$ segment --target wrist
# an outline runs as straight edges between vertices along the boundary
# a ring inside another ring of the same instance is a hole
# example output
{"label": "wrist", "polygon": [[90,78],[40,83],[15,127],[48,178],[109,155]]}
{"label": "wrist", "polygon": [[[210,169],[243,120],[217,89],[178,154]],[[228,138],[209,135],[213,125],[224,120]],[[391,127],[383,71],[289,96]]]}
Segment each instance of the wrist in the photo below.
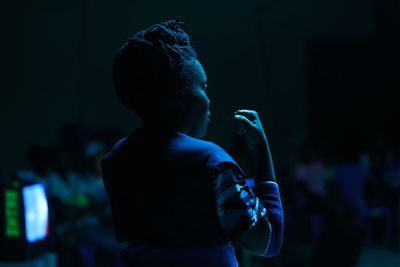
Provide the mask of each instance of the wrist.
{"label": "wrist", "polygon": [[256,144],[254,152],[257,155],[262,155],[266,154],[269,150],[268,140],[267,139],[265,135],[266,134],[260,134],[260,135]]}
{"label": "wrist", "polygon": [[255,176],[255,180],[254,178],[255,183],[262,183],[268,181],[276,182],[276,180],[274,168],[272,158],[269,147],[267,139],[265,137],[265,141],[260,143],[255,151],[254,156],[255,172],[256,170]]}

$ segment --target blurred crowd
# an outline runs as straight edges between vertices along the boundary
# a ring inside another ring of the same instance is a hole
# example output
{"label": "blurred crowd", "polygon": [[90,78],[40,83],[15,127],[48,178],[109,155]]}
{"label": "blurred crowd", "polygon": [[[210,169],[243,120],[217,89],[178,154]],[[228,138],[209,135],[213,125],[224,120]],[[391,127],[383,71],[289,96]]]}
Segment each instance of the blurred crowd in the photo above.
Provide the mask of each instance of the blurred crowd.
{"label": "blurred crowd", "polygon": [[[367,247],[379,247],[387,250],[398,251],[400,246],[400,154],[397,146],[386,144],[382,139],[365,149],[347,147],[333,146],[326,143],[306,142],[299,151],[296,163],[290,169],[283,169],[277,164],[277,173],[283,199],[285,215],[285,236],[283,249],[279,256],[270,259],[254,257],[244,251],[236,250],[240,266],[319,266],[354,266],[358,263],[361,251]],[[15,176],[19,181],[36,181],[46,185],[49,200],[50,214],[50,230],[49,249],[57,255],[58,266],[123,266],[119,259],[119,253],[123,245],[115,241],[112,229],[111,217],[109,205],[102,181],[100,161],[102,157],[119,138],[123,137],[122,133],[112,130],[95,130],[81,124],[71,124],[61,130],[58,144],[53,146],[31,145],[26,153],[31,167],[16,171]],[[234,135],[229,152],[250,177],[254,171],[251,158],[244,146],[244,139]]]}
{"label": "blurred crowd", "polygon": [[[361,254],[368,248],[375,248],[397,254],[400,248],[400,159],[399,146],[381,138],[377,138],[369,143],[364,143],[360,145],[336,144],[329,142],[306,141],[299,150],[297,161],[289,168],[282,168],[279,164],[275,164],[278,182],[282,193],[285,216],[285,237],[282,251],[278,257],[269,259],[254,257],[242,251],[238,252],[241,261],[245,266],[359,266]],[[254,171],[251,157],[245,150],[245,139],[238,136],[233,138],[230,152],[250,177]],[[385,264],[395,260],[387,258]]]}
{"label": "blurred crowd", "polygon": [[287,215],[288,220],[287,245],[306,243],[311,244],[311,255],[308,265],[314,266],[353,266],[357,264],[362,250],[366,247],[379,247],[395,251],[399,248],[400,161],[399,152],[395,147],[379,139],[363,149],[349,146],[329,146],[325,144],[305,144],[300,153],[298,161],[293,169],[287,193],[288,200]]}
{"label": "blurred crowd", "polygon": [[113,233],[109,204],[103,184],[101,170],[101,161],[102,157],[122,135],[119,131],[109,130],[96,130],[84,124],[75,123],[66,126],[60,130],[58,143],[54,145],[44,145],[34,144],[29,147],[26,154],[29,161],[30,168],[18,170],[11,176],[21,182],[38,182],[44,184],[47,192],[49,207],[49,237],[46,245],[48,250],[57,255],[57,266],[83,266],[87,267],[98,266],[123,266],[119,259],[119,252],[123,245],[116,242]]}

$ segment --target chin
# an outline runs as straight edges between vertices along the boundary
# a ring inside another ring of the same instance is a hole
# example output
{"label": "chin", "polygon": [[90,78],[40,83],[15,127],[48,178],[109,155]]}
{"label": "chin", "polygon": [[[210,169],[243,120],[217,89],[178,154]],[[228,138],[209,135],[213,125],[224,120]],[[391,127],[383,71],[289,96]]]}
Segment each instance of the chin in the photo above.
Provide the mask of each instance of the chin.
{"label": "chin", "polygon": [[205,136],[207,131],[207,128],[202,128],[204,129],[199,130],[195,133],[193,137],[197,138],[201,138]]}
{"label": "chin", "polygon": [[201,133],[199,138],[201,138],[205,136],[207,132],[207,125]]}
{"label": "chin", "polygon": [[206,135],[205,131],[204,133],[198,136],[197,138],[201,138],[205,136]]}
{"label": "chin", "polygon": [[196,138],[201,138],[205,136],[207,131],[208,126],[208,122],[203,122],[202,124],[198,124],[194,127],[192,129],[190,136]]}

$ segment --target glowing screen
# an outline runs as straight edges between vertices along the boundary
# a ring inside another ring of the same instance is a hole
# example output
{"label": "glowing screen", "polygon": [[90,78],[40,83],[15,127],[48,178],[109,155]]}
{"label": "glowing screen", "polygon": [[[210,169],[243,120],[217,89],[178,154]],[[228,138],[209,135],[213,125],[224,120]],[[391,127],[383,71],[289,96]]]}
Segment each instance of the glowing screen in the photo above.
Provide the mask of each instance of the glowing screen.
{"label": "glowing screen", "polygon": [[48,232],[48,205],[44,186],[41,184],[34,184],[23,188],[23,198],[25,210],[25,220],[26,238],[28,242],[32,242],[40,240],[46,237]]}

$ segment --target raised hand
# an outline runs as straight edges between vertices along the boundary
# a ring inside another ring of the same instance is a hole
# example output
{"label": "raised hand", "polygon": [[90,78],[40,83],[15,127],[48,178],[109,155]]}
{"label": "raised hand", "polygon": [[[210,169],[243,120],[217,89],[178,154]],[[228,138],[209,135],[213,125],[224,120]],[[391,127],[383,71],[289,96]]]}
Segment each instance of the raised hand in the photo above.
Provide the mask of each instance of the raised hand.
{"label": "raised hand", "polygon": [[252,110],[242,109],[238,109],[240,110],[235,111],[233,119],[234,119],[234,132],[240,135],[244,135],[248,146],[252,151],[256,151],[257,147],[261,146],[265,146],[266,140],[266,135],[263,128],[262,124],[256,111]]}

